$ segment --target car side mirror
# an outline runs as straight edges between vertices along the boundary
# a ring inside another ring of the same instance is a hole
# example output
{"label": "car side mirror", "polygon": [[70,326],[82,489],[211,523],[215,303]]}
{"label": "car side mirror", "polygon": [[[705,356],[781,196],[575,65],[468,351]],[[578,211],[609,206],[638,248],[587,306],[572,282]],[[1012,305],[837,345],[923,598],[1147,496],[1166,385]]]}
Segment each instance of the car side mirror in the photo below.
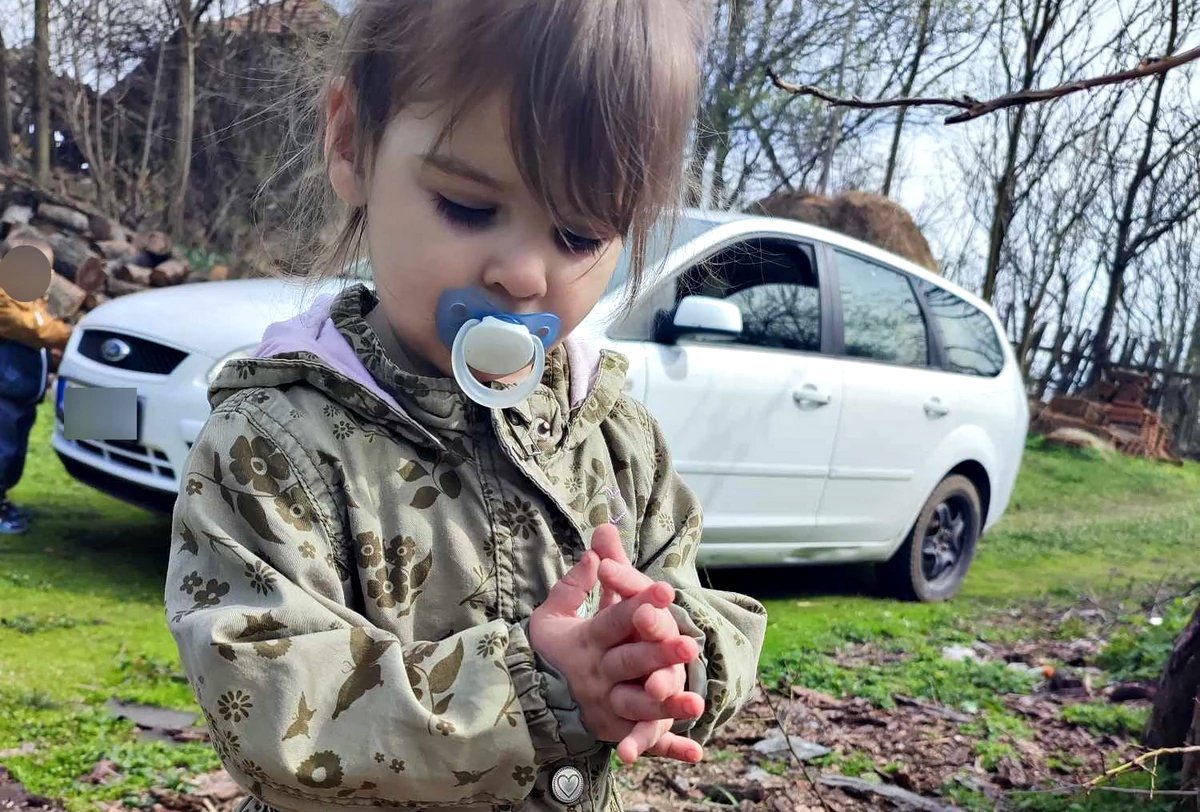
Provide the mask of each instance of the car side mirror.
{"label": "car side mirror", "polygon": [[682,299],[672,313],[660,311],[656,320],[655,340],[661,343],[671,344],[683,337],[693,337],[716,341],[731,341],[741,336],[743,331],[743,322],[741,310],[736,304],[717,298],[690,294]]}

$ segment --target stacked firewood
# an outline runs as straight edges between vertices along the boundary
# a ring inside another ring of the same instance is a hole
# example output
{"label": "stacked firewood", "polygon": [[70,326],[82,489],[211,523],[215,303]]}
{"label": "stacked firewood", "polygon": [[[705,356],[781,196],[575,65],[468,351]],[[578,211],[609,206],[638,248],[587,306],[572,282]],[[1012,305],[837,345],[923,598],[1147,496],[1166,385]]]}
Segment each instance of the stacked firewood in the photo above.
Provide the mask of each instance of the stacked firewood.
{"label": "stacked firewood", "polygon": [[1060,429],[1079,429],[1110,443],[1118,450],[1129,455],[1176,461],[1171,452],[1171,433],[1156,411],[1148,407],[1151,384],[1149,376],[1138,372],[1122,370],[1106,370],[1103,376],[1091,388],[1077,396],[1057,396],[1039,412],[1034,423],[1035,430],[1048,434]]}
{"label": "stacked firewood", "polygon": [[161,231],[138,232],[124,226],[87,205],[38,188],[17,175],[7,172],[0,174],[0,256],[22,240],[39,241],[49,246],[53,255],[53,272],[48,297],[50,310],[56,317],[69,321],[113,298],[156,288],[191,282],[227,278],[228,270],[220,265],[207,274],[194,273],[187,261],[176,249],[170,237]]}

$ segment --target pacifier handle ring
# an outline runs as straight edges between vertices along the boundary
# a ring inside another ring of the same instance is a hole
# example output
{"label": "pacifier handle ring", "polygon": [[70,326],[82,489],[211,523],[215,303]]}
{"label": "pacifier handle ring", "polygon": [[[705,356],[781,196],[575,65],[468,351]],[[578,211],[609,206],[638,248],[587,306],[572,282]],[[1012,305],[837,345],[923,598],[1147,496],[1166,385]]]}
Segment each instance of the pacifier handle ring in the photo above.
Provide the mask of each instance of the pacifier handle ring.
{"label": "pacifier handle ring", "polygon": [[488,408],[500,409],[512,407],[523,401],[532,394],[540,383],[545,367],[545,349],[541,341],[531,334],[530,337],[533,348],[533,369],[526,379],[514,387],[504,390],[495,390],[478,381],[471,371],[465,357],[465,337],[470,330],[482,322],[478,319],[470,319],[460,328],[455,337],[451,352],[452,370],[459,385],[472,400]]}

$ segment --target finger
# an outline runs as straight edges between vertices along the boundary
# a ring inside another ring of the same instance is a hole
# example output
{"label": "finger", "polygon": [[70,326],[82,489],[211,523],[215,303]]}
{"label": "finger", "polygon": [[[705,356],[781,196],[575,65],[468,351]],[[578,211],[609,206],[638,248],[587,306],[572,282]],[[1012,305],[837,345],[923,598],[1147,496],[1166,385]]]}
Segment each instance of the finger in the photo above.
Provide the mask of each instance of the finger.
{"label": "finger", "polygon": [[603,559],[612,560],[620,564],[629,565],[629,559],[620,538],[619,532],[615,525],[608,523],[599,526],[594,530],[591,545],[591,549]]}
{"label": "finger", "polygon": [[580,606],[584,604],[590,591],[597,584],[599,559],[593,551],[587,551],[578,563],[573,566],[552,588],[540,608],[553,616],[575,616]]}
{"label": "finger", "polygon": [[655,642],[640,641],[614,646],[606,651],[600,661],[600,673],[613,683],[645,678],[661,669],[668,670],[675,665],[689,662],[697,656],[700,648],[692,638],[680,636],[665,641]]}
{"label": "finger", "polygon": [[650,607],[637,609],[633,616],[633,632],[640,639],[650,641],[664,641],[679,634],[678,625],[673,615],[664,607]]}
{"label": "finger", "polygon": [[596,644],[604,648],[610,648],[623,642],[636,630],[632,617],[640,610],[652,612],[656,609],[663,609],[673,601],[674,589],[664,582],[658,582],[633,597],[622,601],[599,612],[589,620],[589,630]]}
{"label": "finger", "polygon": [[637,570],[627,563],[623,564],[611,559],[601,560],[599,575],[602,584],[607,588],[616,592],[625,598],[631,597],[655,583],[650,577]]}
{"label": "finger", "polygon": [[704,754],[703,747],[698,743],[669,731],[660,736],[659,740],[646,750],[645,754],[674,759],[691,763],[697,763],[703,759]]}
{"label": "finger", "polygon": [[672,695],[683,691],[686,686],[686,671],[682,665],[658,669],[647,678],[644,684],[645,691],[655,699],[662,700]]}
{"label": "finger", "polygon": [[597,611],[607,608],[620,602],[622,598],[619,594],[604,586],[601,592],[601,597],[599,602]]}
{"label": "finger", "polygon": [[617,754],[626,765],[633,764],[640,755],[645,752],[661,738],[670,729],[670,723],[664,720],[639,722],[635,725],[631,732],[618,743]]}
{"label": "finger", "polygon": [[704,701],[698,694],[687,692],[680,692],[662,701],[658,701],[649,696],[643,688],[634,683],[622,683],[614,686],[610,694],[610,704],[613,712],[625,719],[636,722],[667,719],[672,721],[696,719],[703,713]]}

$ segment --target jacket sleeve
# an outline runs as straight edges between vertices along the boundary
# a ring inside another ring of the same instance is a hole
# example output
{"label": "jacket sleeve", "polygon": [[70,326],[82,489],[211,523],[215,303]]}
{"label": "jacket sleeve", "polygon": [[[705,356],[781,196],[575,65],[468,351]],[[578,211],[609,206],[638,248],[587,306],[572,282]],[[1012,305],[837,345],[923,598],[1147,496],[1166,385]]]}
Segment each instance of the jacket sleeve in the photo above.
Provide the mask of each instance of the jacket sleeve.
{"label": "jacket sleeve", "polygon": [[688,666],[687,689],[705,697],[705,711],[698,720],[678,722],[671,730],[705,745],[716,729],[733,717],[748,700],[756,684],[758,663],[768,619],[762,604],[742,594],[705,588],[700,584],[695,561],[702,533],[703,517],[700,501],[674,468],[661,429],[653,418],[640,406],[647,429],[649,459],[656,462],[644,513],[640,518],[637,567],[653,579],[665,581],[675,586],[676,598],[671,608],[682,634],[693,636],[700,645],[701,656]]}
{"label": "jacket sleeve", "polygon": [[298,437],[238,393],[214,410],[191,451],[172,519],[172,542],[165,591],[167,618],[185,670],[208,723],[216,752],[234,778],[265,803],[296,811],[358,806],[394,807],[516,802],[527,796],[539,766],[570,754],[551,704],[564,689],[538,668],[522,625],[493,620],[437,641],[402,640],[353,609],[360,579],[338,573],[357,573],[356,554],[344,552],[332,493]]}
{"label": "jacket sleeve", "polygon": [[0,336],[36,349],[65,346],[71,332],[70,326],[46,312],[39,301],[27,305],[14,300],[5,293],[0,290]]}

